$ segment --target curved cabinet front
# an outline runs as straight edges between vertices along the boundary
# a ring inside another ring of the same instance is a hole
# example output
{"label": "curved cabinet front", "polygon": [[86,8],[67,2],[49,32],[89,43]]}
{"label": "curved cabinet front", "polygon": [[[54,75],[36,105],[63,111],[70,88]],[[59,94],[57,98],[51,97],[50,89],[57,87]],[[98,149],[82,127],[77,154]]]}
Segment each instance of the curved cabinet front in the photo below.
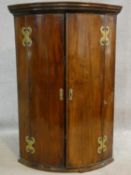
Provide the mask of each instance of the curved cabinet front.
{"label": "curved cabinet front", "polygon": [[[112,161],[113,119],[114,85],[115,54],[116,14],[120,11],[121,7],[117,6],[113,6],[94,4],[85,5],[85,9],[78,3],[73,12],[71,7],[73,3],[66,4],[62,3],[61,9],[59,3],[49,4],[52,8],[47,11],[48,3],[37,4],[17,5],[8,7],[14,15],[15,19],[16,46],[17,60],[18,96],[19,102],[19,119],[20,141],[20,162],[29,166],[41,169],[53,171],[86,171],[101,167]],[[53,10],[53,5],[57,6]],[[103,7],[106,7],[104,12]]]}

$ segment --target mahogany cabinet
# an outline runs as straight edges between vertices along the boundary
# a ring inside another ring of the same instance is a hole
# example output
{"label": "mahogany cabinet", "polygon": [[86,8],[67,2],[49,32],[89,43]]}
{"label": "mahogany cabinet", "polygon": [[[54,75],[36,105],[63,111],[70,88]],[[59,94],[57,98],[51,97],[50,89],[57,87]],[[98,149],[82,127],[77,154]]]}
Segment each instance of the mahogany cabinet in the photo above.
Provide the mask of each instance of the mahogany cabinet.
{"label": "mahogany cabinet", "polygon": [[15,5],[9,6],[9,11],[14,14],[16,41],[17,69],[18,87],[19,117],[20,143],[20,162],[31,167],[45,170],[56,171],[77,171],[81,172],[90,170],[101,167],[109,163],[113,160],[112,152],[113,136],[114,84],[115,60],[116,26],[116,21],[117,15],[121,10],[120,6],[100,4],[73,2],[54,2],[50,3],[39,3]]}

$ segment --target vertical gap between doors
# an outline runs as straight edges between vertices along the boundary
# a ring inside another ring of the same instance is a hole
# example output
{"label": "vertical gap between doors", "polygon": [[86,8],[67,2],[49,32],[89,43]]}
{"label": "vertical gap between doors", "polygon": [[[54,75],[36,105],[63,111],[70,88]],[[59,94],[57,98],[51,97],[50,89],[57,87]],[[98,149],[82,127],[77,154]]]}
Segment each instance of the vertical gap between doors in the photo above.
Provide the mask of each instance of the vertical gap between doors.
{"label": "vertical gap between doors", "polygon": [[66,167],[67,161],[67,114],[68,116],[67,111],[67,99],[68,101],[67,97],[68,91],[68,87],[67,82],[68,84],[67,77],[67,61],[66,46],[66,13],[64,13],[64,167]]}

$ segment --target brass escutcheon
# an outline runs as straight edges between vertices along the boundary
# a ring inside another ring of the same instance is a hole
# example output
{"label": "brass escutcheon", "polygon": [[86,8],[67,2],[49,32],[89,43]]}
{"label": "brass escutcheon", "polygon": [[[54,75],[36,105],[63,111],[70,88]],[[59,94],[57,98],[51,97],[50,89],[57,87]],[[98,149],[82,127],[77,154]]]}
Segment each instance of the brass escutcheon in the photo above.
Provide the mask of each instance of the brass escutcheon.
{"label": "brass escutcheon", "polygon": [[73,98],[73,89],[69,89],[69,100],[71,101]]}
{"label": "brass escutcheon", "polygon": [[60,87],[59,94],[59,100],[62,101],[64,100],[64,90],[61,88]]}

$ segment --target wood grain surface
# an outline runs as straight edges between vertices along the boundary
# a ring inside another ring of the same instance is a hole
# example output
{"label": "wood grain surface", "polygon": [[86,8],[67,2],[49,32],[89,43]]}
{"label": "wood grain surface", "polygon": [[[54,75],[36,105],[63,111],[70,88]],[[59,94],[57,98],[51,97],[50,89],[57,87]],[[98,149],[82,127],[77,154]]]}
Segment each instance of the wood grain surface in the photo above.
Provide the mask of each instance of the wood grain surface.
{"label": "wood grain surface", "polygon": [[73,100],[69,102],[68,106],[69,110],[67,128],[68,126],[67,133],[68,133],[67,140],[67,161],[68,166],[78,167],[85,166],[102,160],[101,155],[97,154],[98,143],[97,141],[98,137],[102,135],[101,114],[101,110],[103,87],[103,77],[104,73],[103,71],[104,49],[100,45],[100,28],[103,24],[103,16],[98,15],[80,14],[67,14],[67,47],[68,69],[68,86],[73,89]]}
{"label": "wood grain surface", "polygon": [[[28,125],[28,128],[29,132],[23,133],[22,129],[21,132],[22,136],[23,134],[22,145],[24,145],[22,150],[25,150],[24,138],[27,134],[36,139],[35,148],[36,151],[35,154],[31,155],[31,161],[45,164],[59,166],[63,165],[64,159],[64,101],[59,101],[59,89],[64,87],[64,74],[63,67],[64,63],[63,42],[63,15],[59,15],[46,15],[30,16],[26,17],[25,21],[18,20],[18,25],[21,24],[21,27],[26,25],[32,27],[32,33],[31,38],[33,42],[31,48],[23,48],[21,41],[21,39],[19,39],[18,47],[20,47],[18,59],[19,60],[18,67],[19,73],[21,70],[21,74],[19,78],[21,82],[20,88],[27,90],[28,88],[28,94],[22,97],[28,101],[28,105],[25,103],[21,104],[21,97],[20,98],[20,104],[22,107],[25,106],[29,111],[27,115],[23,114],[25,110],[21,109],[20,113],[21,119],[25,120],[29,120],[28,124],[24,121],[25,123],[20,122],[21,127],[25,127],[24,124]],[[20,36],[21,28],[16,26],[18,32],[17,35]],[[24,69],[28,66],[27,73]],[[28,56],[24,56],[23,53],[27,53]],[[26,62],[26,66],[24,62]],[[26,155],[28,154],[24,152]],[[23,63],[19,62],[22,61]]]}

